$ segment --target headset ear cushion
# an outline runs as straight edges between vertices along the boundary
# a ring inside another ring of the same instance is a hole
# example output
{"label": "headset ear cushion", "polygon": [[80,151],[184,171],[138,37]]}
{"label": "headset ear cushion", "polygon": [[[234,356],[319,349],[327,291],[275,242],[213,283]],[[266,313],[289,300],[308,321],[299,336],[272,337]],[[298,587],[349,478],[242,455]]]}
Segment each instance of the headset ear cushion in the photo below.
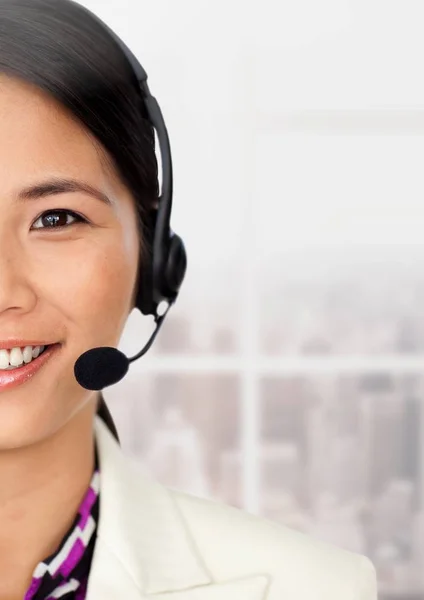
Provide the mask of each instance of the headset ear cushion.
{"label": "headset ear cushion", "polygon": [[177,235],[173,233],[171,235],[168,253],[166,260],[165,268],[163,274],[163,285],[161,286],[161,290],[165,298],[174,299],[176,296],[184,279],[187,267],[187,256],[184,244],[181,238]]}

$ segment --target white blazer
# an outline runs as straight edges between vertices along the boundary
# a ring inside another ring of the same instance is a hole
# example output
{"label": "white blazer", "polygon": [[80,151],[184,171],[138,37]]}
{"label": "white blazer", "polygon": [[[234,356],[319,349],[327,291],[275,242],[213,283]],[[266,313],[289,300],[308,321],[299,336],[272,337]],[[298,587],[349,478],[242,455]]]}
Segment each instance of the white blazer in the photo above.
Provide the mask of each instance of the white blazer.
{"label": "white blazer", "polygon": [[336,548],[275,523],[221,503],[202,499],[162,486],[143,472],[135,459],[126,455],[101,419],[95,416],[95,432],[100,470],[100,517],[86,600],[377,600],[375,570],[367,558]]}

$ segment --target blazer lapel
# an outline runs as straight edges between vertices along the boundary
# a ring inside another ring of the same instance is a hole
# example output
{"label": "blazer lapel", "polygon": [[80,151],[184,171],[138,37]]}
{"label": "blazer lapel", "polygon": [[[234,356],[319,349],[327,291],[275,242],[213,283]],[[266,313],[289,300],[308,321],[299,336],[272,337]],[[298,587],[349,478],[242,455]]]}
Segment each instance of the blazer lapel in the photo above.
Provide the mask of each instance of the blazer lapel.
{"label": "blazer lapel", "polygon": [[146,475],[132,458],[125,455],[101,419],[95,416],[95,433],[100,469],[100,516],[86,600],[188,600],[264,600],[269,581],[269,576],[256,574],[246,578],[216,583],[196,548],[195,543],[169,491]]}

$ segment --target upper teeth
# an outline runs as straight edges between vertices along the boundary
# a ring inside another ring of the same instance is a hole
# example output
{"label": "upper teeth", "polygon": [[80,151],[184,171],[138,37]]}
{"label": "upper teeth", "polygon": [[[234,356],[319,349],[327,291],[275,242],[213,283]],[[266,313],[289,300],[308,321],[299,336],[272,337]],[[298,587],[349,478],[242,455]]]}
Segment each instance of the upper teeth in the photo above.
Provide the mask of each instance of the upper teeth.
{"label": "upper teeth", "polygon": [[18,347],[10,349],[12,350],[2,349],[0,351],[0,369],[7,369],[10,367],[17,367],[21,366],[24,362],[28,363],[39,356],[39,355],[45,348],[45,346],[27,346],[22,349]]}

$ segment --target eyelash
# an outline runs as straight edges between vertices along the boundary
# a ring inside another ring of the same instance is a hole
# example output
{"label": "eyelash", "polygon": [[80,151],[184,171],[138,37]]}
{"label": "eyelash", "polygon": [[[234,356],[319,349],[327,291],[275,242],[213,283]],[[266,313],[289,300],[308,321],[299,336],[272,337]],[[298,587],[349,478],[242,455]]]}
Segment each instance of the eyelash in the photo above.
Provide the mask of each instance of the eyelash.
{"label": "eyelash", "polygon": [[[72,211],[64,209],[56,209],[54,210],[50,210],[43,213],[35,220],[32,227],[36,230],[62,230],[66,228],[70,227],[79,223],[89,223],[86,219],[80,215]],[[49,215],[59,215],[65,214],[72,216],[77,221],[63,225],[55,226],[43,226],[34,228],[34,224]]]}

